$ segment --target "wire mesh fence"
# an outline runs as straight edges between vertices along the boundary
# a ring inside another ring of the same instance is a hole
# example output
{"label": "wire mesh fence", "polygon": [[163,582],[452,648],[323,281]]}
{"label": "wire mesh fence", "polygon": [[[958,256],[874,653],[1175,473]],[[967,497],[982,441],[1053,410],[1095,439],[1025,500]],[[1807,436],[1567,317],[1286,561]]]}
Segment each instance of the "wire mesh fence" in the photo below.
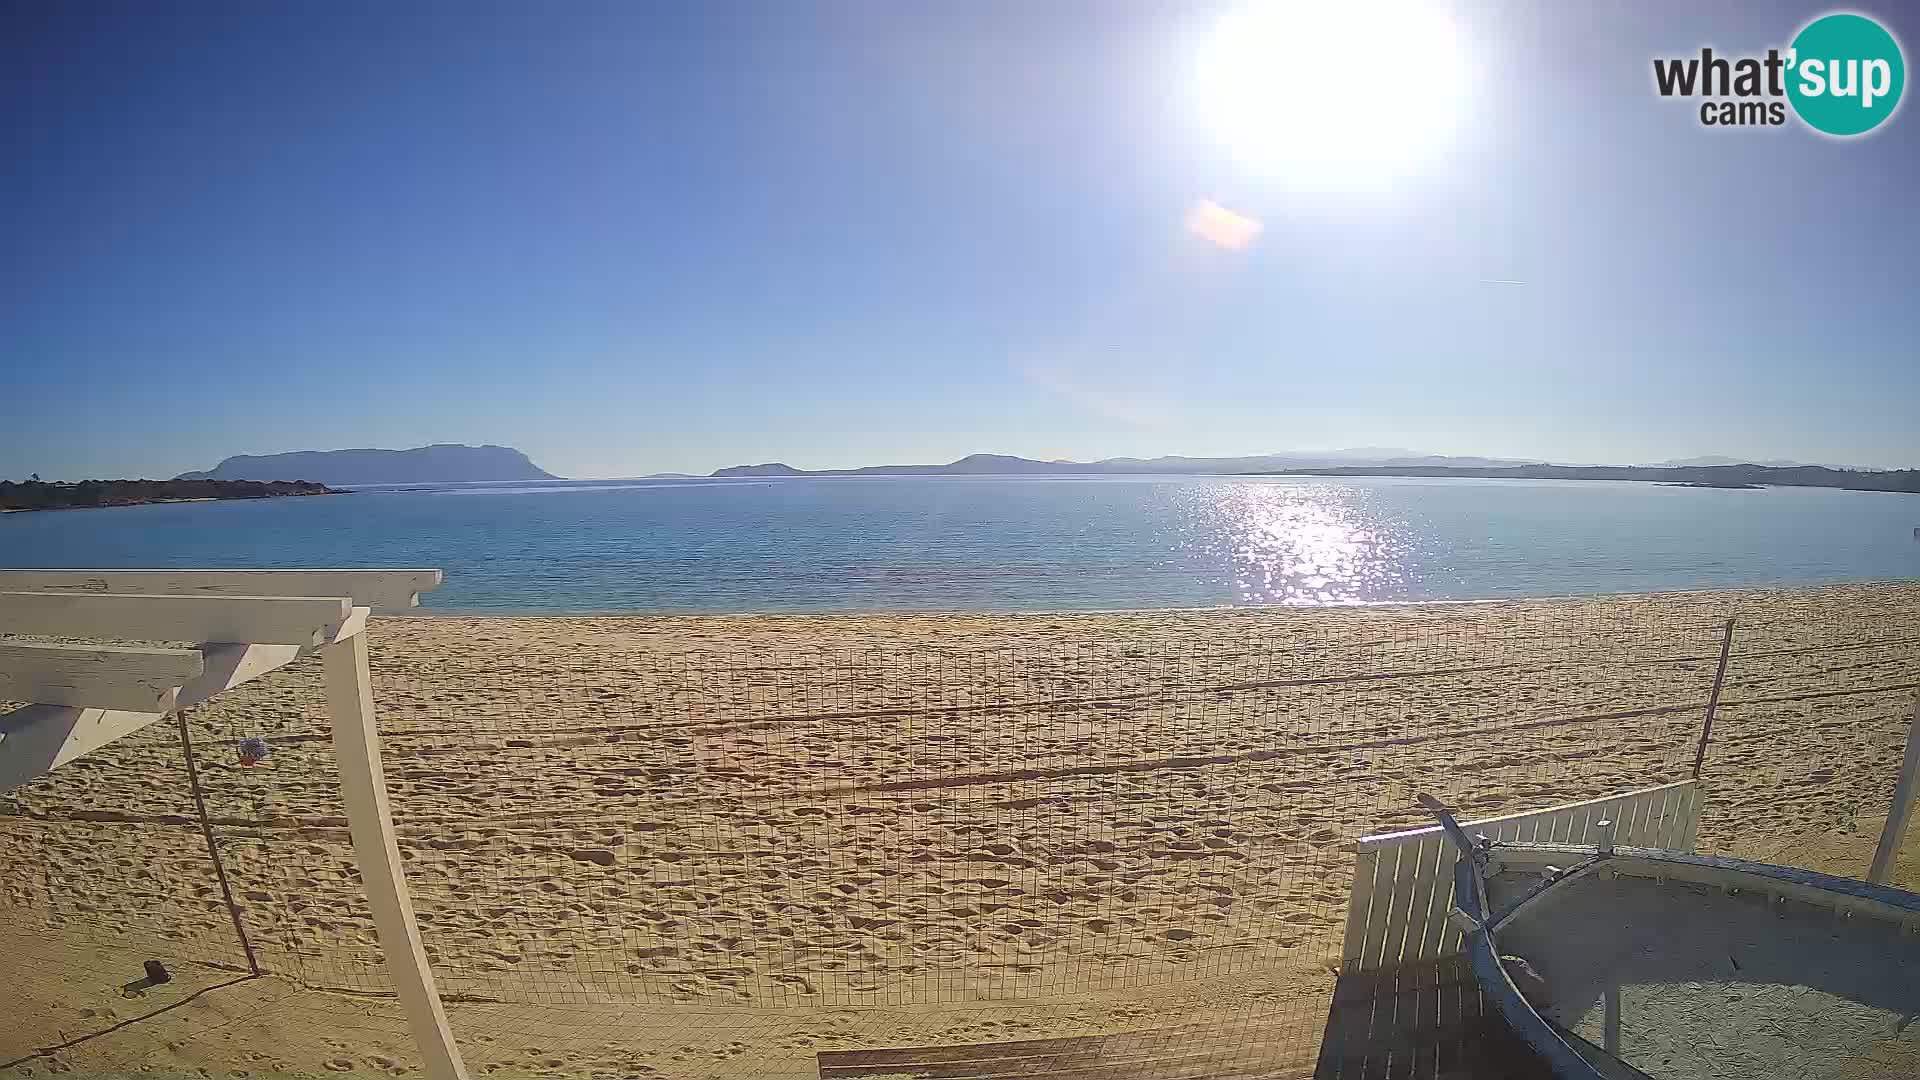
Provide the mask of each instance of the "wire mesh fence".
{"label": "wire mesh fence", "polygon": [[[1853,877],[1863,876],[1887,813],[1920,685],[1920,619],[1908,611],[1852,611],[1800,600],[1771,618],[1740,619],[1701,780],[1706,788],[1699,843],[1700,851],[1792,864]],[[1901,881],[1909,888],[1920,888],[1920,865]]]}
{"label": "wire mesh fence", "polygon": [[[1335,654],[1315,643],[1244,642],[1146,649],[1117,645],[944,654],[882,650],[737,658],[667,657],[631,662],[632,698],[605,697],[606,669],[528,664],[460,680],[494,703],[488,716],[452,713],[386,734],[389,777],[402,836],[433,851],[414,866],[462,882],[460,894],[422,903],[449,987],[498,999],[776,1005],[915,1004],[1047,997],[1282,966],[1311,971],[1329,960],[1324,941],[1343,916],[1346,846],[1360,831],[1409,821],[1414,789],[1441,788],[1471,811],[1579,797],[1685,775],[1719,630],[1704,624],[1680,650],[1625,634],[1591,642],[1617,665],[1600,718],[1570,716],[1546,695],[1568,674],[1554,657],[1531,665],[1458,655],[1447,637],[1420,632],[1376,641],[1367,657]],[[1422,694],[1451,701],[1481,695],[1466,713],[1407,707]]]}
{"label": "wire mesh fence", "polygon": [[[23,1071],[129,1072],[157,1064],[164,1071],[309,1072],[378,1060],[403,1069],[417,1062],[399,1009],[366,999],[392,992],[348,836],[317,658],[308,658],[220,698],[150,725],[0,797],[0,913],[5,943],[0,973],[14,993],[16,1023],[0,1037],[0,1062]],[[129,991],[149,960],[161,963],[170,981]]]}
{"label": "wire mesh fence", "polygon": [[[82,757],[64,768],[57,784],[46,780],[0,797],[0,861],[8,869],[0,888],[6,926],[13,929],[38,924],[54,939],[100,947],[119,946],[230,970],[246,971],[246,962],[220,894],[185,775],[185,755],[174,724],[157,724],[121,741],[113,759]],[[130,774],[176,782],[126,784]]]}
{"label": "wire mesh fence", "polygon": [[[1377,610],[968,618],[957,633],[939,620],[406,620],[375,624],[373,661],[393,815],[428,956],[468,1062],[520,1074],[823,1075],[889,1048],[1044,1040],[1081,1065],[1120,1052],[1150,1075],[1339,1075],[1320,1050],[1332,1019],[1355,837],[1423,821],[1412,795],[1432,791],[1472,818],[1590,798],[1690,777],[1727,627],[1736,624],[1702,776],[1701,848],[1861,875],[1886,810],[1920,671],[1911,589],[1534,602]],[[377,1071],[418,1068],[396,1035],[384,965],[353,859],[318,678],[308,660],[187,716],[207,817],[260,967],[305,997],[279,1008],[287,1054]],[[246,969],[188,792],[178,732],[158,724],[13,793],[0,809],[6,923],[55,965],[76,954],[67,935],[150,936],[208,978]],[[1428,1042],[1411,1057],[1445,1068],[1447,1043]]]}

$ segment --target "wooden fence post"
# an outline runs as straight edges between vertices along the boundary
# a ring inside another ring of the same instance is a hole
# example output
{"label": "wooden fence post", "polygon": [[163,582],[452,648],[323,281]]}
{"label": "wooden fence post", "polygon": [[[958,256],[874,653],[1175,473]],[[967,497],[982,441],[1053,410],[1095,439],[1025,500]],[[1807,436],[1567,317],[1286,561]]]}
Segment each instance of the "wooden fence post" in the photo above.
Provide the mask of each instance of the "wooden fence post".
{"label": "wooden fence post", "polygon": [[333,729],[333,739],[355,853],[387,965],[422,1056],[425,1074],[433,1080],[466,1080],[466,1071],[438,996],[416,924],[391,819],[372,701],[366,638],[362,632],[323,649],[326,696]]}
{"label": "wooden fence post", "polygon": [[1917,697],[1905,744],[1903,759],[1888,815],[1868,873],[1868,881],[1884,885],[1890,875],[1894,859],[1905,837],[1914,807],[1916,787],[1920,785],[1920,697]]}
{"label": "wooden fence post", "polygon": [[197,816],[221,892],[238,940],[243,950],[251,976],[258,976],[262,973],[238,906],[234,901],[231,888],[215,838],[198,775],[194,750],[189,731],[188,710],[184,707],[177,710],[176,714],[184,761]]}
{"label": "wooden fence post", "polygon": [[1729,618],[1724,625],[1723,636],[1713,684],[1706,707],[1703,724],[1691,773],[1693,779],[1698,781],[1701,773],[1723,685],[1735,628],[1735,619]]}

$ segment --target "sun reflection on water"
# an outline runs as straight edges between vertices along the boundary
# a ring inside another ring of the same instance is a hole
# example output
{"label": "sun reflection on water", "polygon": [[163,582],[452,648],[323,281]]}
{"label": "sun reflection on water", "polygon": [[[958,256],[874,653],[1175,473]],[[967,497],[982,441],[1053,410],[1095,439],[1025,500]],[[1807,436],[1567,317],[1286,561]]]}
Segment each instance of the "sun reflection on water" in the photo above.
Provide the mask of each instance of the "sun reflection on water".
{"label": "sun reflection on water", "polygon": [[1330,485],[1234,484],[1192,489],[1197,528],[1183,546],[1206,561],[1224,560],[1235,604],[1333,605],[1366,603],[1405,597],[1410,584],[1407,566],[1409,553],[1404,525],[1384,519],[1368,503],[1371,491]]}

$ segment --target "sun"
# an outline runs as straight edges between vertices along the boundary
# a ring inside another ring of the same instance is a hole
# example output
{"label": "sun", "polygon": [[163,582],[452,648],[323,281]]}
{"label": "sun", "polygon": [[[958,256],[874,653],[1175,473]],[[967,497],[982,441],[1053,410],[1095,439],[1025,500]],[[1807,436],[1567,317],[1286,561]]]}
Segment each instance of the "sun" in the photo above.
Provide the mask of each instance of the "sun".
{"label": "sun", "polygon": [[1454,141],[1467,104],[1468,69],[1458,28],[1444,9],[1419,0],[1373,5],[1282,2],[1255,3],[1229,12],[1207,31],[1195,56],[1193,91],[1199,121],[1243,167],[1275,180],[1312,185],[1358,185],[1391,181],[1428,168]]}

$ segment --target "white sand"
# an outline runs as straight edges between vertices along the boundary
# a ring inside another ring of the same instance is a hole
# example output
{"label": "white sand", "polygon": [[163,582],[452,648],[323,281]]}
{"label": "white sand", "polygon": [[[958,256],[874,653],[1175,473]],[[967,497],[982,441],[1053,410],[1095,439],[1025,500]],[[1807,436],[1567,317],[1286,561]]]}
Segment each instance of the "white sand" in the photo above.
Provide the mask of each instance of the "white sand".
{"label": "white sand", "polygon": [[[1859,874],[1882,815],[1920,670],[1920,585],[1354,610],[1117,614],[383,619],[371,629],[387,771],[412,889],[457,1036],[475,1074],[811,1076],[817,1050],[1177,1028],[1280,1075],[1310,1070],[1337,963],[1353,836],[1419,820],[1412,794],[1431,790],[1473,815],[1544,805],[1685,777],[1719,646],[1717,622],[1737,609],[1741,627],[1708,762],[1702,847]],[[296,670],[236,693],[191,718],[225,861],[270,979],[219,988],[166,1012],[19,1068],[324,1075],[418,1070],[386,985],[353,867],[313,671]],[[241,963],[185,790],[176,733],[160,725],[0,800],[0,978],[20,999],[0,1046],[3,1061],[178,1001]],[[117,993],[147,955],[167,957],[182,977],[134,1002]],[[252,734],[270,739],[268,765],[241,769],[232,742]]]}

